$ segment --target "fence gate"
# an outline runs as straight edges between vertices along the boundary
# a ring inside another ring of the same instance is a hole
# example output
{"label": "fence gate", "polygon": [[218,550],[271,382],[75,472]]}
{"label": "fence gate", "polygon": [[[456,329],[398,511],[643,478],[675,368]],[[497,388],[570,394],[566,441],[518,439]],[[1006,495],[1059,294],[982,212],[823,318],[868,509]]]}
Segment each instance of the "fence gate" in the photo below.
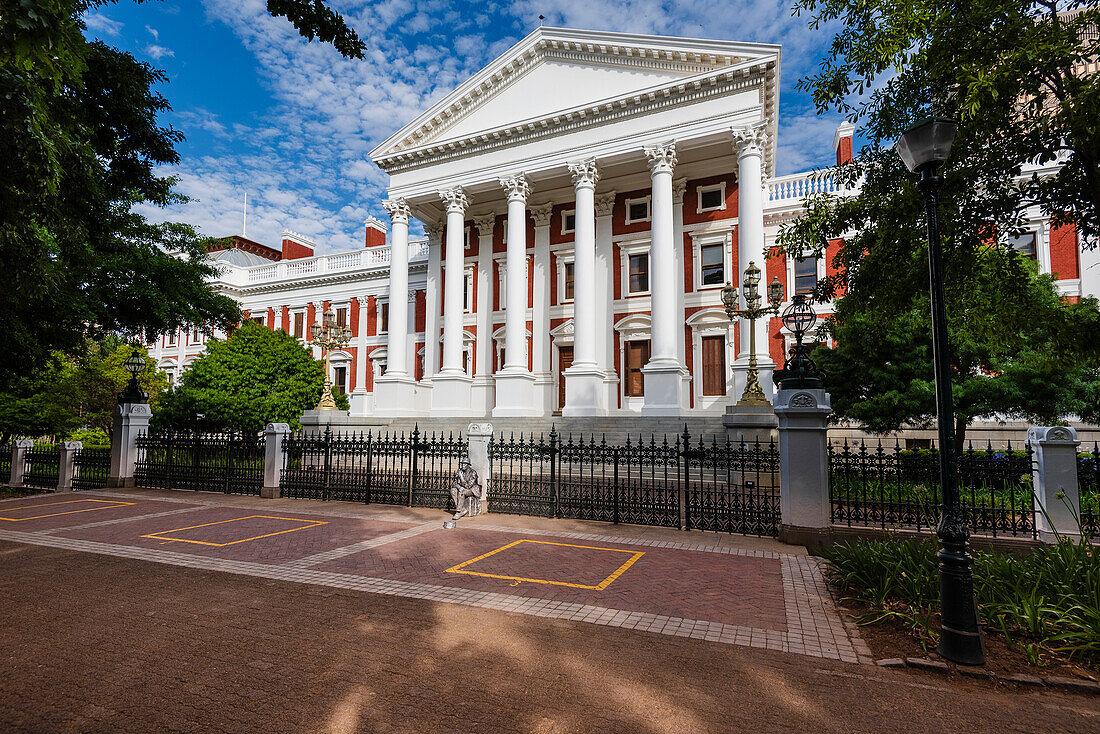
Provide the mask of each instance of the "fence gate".
{"label": "fence gate", "polygon": [[237,494],[258,495],[263,483],[264,444],[262,433],[170,431],[143,433],[136,438],[137,459],[135,465],[135,485],[141,487],[197,490]]}
{"label": "fence gate", "polygon": [[752,443],[724,441],[720,442],[713,436],[709,444],[701,439],[694,446],[685,431],[681,452],[687,528],[724,532],[774,536],[778,534],[780,519],[779,454],[774,441],[762,444],[758,440]]}
{"label": "fence gate", "polygon": [[60,445],[55,444],[47,445],[37,444],[24,453],[24,463],[23,486],[43,489],[57,489],[59,482],[61,451]]}

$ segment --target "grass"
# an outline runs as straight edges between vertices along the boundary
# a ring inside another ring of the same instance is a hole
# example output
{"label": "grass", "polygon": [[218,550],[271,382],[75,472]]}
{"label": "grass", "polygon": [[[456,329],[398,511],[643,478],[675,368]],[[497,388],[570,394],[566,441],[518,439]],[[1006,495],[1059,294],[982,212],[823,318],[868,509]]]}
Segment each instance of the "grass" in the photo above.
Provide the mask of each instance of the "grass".
{"label": "grass", "polygon": [[[1070,661],[1092,665],[1100,664],[1100,547],[1063,538],[1058,544],[1037,547],[1029,556],[975,552],[974,578],[979,610],[986,633],[1002,636],[1009,645],[1018,649],[1031,665]],[[841,588],[846,598],[870,608],[857,619],[857,624],[866,625],[895,619],[908,629],[927,651],[938,641],[938,565],[935,542],[892,539],[858,540],[823,550],[831,580]]]}

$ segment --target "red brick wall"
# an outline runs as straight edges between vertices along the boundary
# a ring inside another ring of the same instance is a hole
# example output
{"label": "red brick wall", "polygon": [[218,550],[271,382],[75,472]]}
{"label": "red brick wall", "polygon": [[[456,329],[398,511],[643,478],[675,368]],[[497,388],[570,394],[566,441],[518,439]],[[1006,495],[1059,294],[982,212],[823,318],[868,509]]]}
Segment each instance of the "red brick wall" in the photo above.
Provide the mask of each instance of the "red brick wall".
{"label": "red brick wall", "polygon": [[646,188],[617,194],[612,213],[612,235],[617,235],[651,231],[651,221],[638,222],[626,225],[626,200],[643,198],[651,194],[651,188]]}
{"label": "red brick wall", "polygon": [[836,159],[837,165],[844,165],[853,161],[854,157],[853,152],[853,138],[849,136],[840,139],[836,151]]}
{"label": "red brick wall", "polygon": [[[683,207],[683,221],[685,225],[706,222],[711,222],[726,219],[736,218],[738,210],[738,191],[735,174],[731,173],[705,178],[689,180],[685,193]],[[698,187],[716,184],[725,182],[725,209],[698,213]]]}
{"label": "red brick wall", "polygon": [[282,259],[287,260],[313,257],[314,253],[312,248],[301,244],[289,239],[282,239]]}
{"label": "red brick wall", "polygon": [[1050,257],[1052,273],[1059,279],[1072,279],[1080,277],[1079,257],[1076,228],[1074,224],[1070,223],[1056,228],[1052,228],[1050,232]]}
{"label": "red brick wall", "polygon": [[384,231],[368,225],[365,232],[365,247],[370,248],[384,246],[386,241],[386,234]]}
{"label": "red brick wall", "polygon": [[281,306],[281,319],[282,329],[289,334],[290,330],[290,318],[289,307],[285,306]]}
{"label": "red brick wall", "polygon": [[415,291],[414,314],[414,330],[417,332],[423,332],[426,328],[426,291],[422,289]]}
{"label": "red brick wall", "polygon": [[367,303],[367,336],[376,336],[378,332],[378,306],[376,296],[368,296]]}
{"label": "red brick wall", "polygon": [[311,330],[311,325],[315,322],[317,317],[315,305],[312,303],[307,304],[306,315],[305,334],[304,334],[306,341],[312,341]]}
{"label": "red brick wall", "polygon": [[358,337],[359,333],[359,328],[360,306],[357,296],[350,299],[349,310],[349,315],[351,334],[353,338]]}

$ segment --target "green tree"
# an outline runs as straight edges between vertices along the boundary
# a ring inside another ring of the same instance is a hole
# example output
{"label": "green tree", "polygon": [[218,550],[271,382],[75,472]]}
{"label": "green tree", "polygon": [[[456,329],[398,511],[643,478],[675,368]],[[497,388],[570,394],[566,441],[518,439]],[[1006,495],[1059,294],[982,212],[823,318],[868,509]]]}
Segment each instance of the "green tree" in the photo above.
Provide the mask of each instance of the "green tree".
{"label": "green tree", "polygon": [[[1057,15],[1055,5],[1011,0],[918,0],[901,4],[870,0],[797,0],[795,10],[810,16],[812,26],[841,25],[818,72],[799,81],[800,88],[811,93],[820,112],[840,112],[859,125],[864,144],[853,162],[831,171],[844,192],[810,198],[802,215],[781,231],[778,243],[789,257],[832,256],[831,274],[817,285],[815,299],[838,299],[830,326],[838,348],[820,354],[839,417],[853,418],[877,432],[929,420],[934,411],[927,293],[929,289],[924,207],[914,179],[892,148],[899,134],[917,119],[932,112],[960,122],[944,175],[939,207],[957,421],[962,428],[976,415],[1000,414],[1049,421],[1074,413],[1096,415],[1095,369],[1100,357],[1100,331],[1095,300],[1063,304],[1047,278],[1037,278],[1033,264],[1007,244],[1008,235],[1021,233],[1027,218],[1036,208],[1059,224],[1074,222],[1080,235],[1098,232],[1100,197],[1095,187],[1100,163],[1100,93],[1096,74],[1077,73],[1078,64],[1100,51],[1094,31],[1100,9],[1073,0],[1062,7],[1080,11],[1072,17]],[[1031,162],[1051,163],[1057,158],[1062,165],[1032,176]],[[825,249],[829,238],[843,237],[837,250]]]}
{"label": "green tree", "polygon": [[75,376],[79,383],[78,388],[80,397],[79,412],[82,426],[100,429],[108,434],[113,431],[114,409],[118,402],[118,397],[130,380],[130,374],[123,364],[135,349],[146,361],[145,370],[137,376],[142,390],[147,394],[150,406],[155,410],[169,386],[165,373],[157,369],[144,346],[132,346],[113,334],[100,340],[87,342],[83,352],[75,359],[76,365]]}
{"label": "green tree", "polygon": [[[987,302],[998,298],[998,278],[986,271],[973,279],[976,290],[957,294],[949,318],[954,373],[955,427],[957,447],[964,446],[967,426],[977,417],[992,416],[1051,424],[1071,414],[1092,417],[1094,394],[1100,387],[1096,371],[1087,359],[1074,359],[1059,335],[1065,333],[1097,335],[1100,318],[1094,298],[1075,303],[1065,302],[1057,293],[1051,277],[1033,275],[1027,278],[1026,299],[1017,304],[1016,320],[1008,324],[998,322]],[[820,347],[813,352],[831,396],[835,419],[852,419],[874,433],[897,431],[907,424],[928,428],[936,418],[929,297],[923,294],[915,294],[908,309],[884,318],[858,297],[842,297],[825,328],[835,340],[833,348]],[[989,247],[973,265],[977,271],[1011,267],[1020,256]]]}
{"label": "green tree", "polygon": [[[212,292],[205,280],[215,271],[204,255],[206,240],[185,224],[151,224],[133,210],[139,204],[165,206],[181,199],[173,190],[173,179],[155,174],[158,166],[177,163],[180,132],[160,125],[157,118],[170,104],[151,87],[166,80],[163,73],[110,46],[84,38],[83,12],[106,3],[84,0],[10,0],[0,13],[0,155],[5,164],[0,181],[0,262],[4,263],[5,288],[0,291],[0,332],[5,334],[5,349],[0,351],[0,386],[10,386],[49,361],[53,352],[76,353],[85,339],[115,333],[129,338],[159,333],[188,324],[227,327],[240,318],[233,300]],[[291,20],[303,36],[332,42],[344,55],[361,58],[364,44],[322,0],[268,0],[269,12]]]}
{"label": "green tree", "polygon": [[[154,412],[154,427],[259,430],[268,422],[286,422],[297,429],[302,411],[315,407],[319,400],[324,382],[323,366],[298,340],[280,330],[271,330],[246,320],[243,325],[224,340],[212,339],[203,355],[194,362],[173,390],[164,396],[159,410]],[[348,409],[347,396],[339,395],[336,402],[343,411]]]}

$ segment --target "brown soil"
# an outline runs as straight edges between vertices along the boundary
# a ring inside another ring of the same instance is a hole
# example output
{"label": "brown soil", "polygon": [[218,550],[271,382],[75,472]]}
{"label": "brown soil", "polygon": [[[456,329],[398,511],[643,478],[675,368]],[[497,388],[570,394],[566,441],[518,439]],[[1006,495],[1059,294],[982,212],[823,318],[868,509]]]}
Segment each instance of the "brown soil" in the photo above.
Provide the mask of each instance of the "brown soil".
{"label": "brown soil", "polygon": [[47,493],[48,491],[43,489],[24,487],[13,487],[6,485],[0,485],[0,499],[6,499],[16,497],[24,497]]}
{"label": "brown soil", "polygon": [[[1082,678],[1100,682],[1100,666],[1080,663],[1057,658],[1044,650],[1041,665],[1030,665],[1022,648],[1009,644],[1006,638],[987,629],[984,636],[987,661],[983,668],[1002,677],[1020,673],[1037,676],[1058,676]],[[936,660],[943,660],[936,652],[935,642],[924,638],[895,618],[887,618],[879,622],[858,626],[860,635],[868,644],[876,660],[894,658],[923,657]],[[839,611],[853,622],[865,614],[874,611],[874,607],[845,598]],[[834,593],[841,598],[844,593],[834,588]],[[938,625],[938,615],[933,621]]]}

